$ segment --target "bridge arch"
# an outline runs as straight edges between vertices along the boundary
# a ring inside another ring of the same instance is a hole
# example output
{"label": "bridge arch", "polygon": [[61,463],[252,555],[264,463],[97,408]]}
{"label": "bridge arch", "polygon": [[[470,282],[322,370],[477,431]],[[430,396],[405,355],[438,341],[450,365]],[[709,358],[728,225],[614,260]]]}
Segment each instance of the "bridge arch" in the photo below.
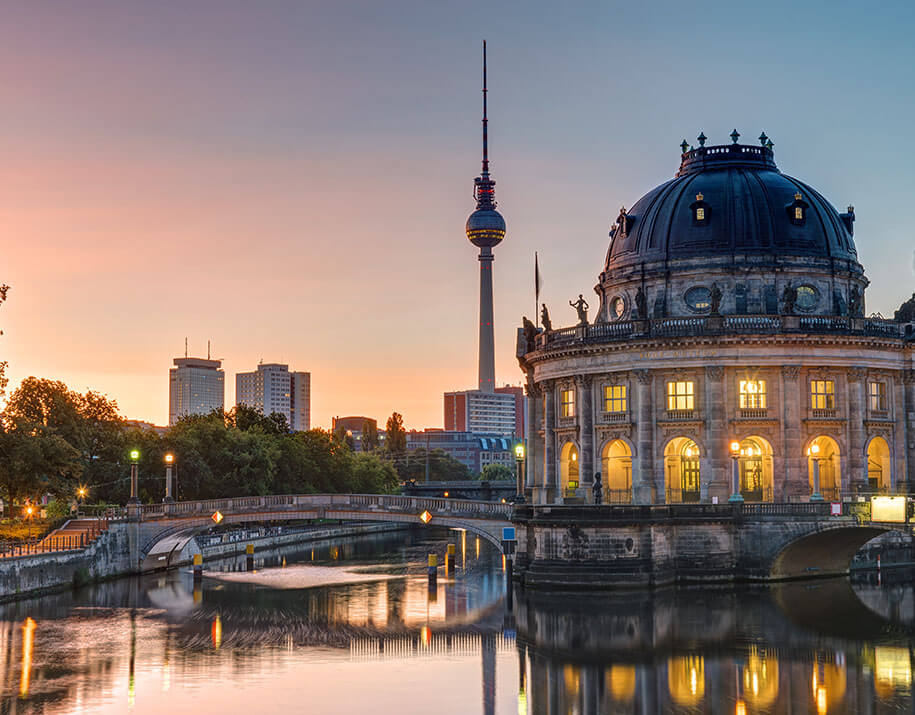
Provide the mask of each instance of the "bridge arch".
{"label": "bridge arch", "polygon": [[[510,525],[511,506],[506,504],[449,499],[379,495],[292,495],[268,497],[253,497],[143,506],[140,511],[138,563],[143,571],[170,567],[187,543],[197,534],[213,526],[212,514],[218,510],[223,516],[222,525],[322,519],[337,519],[345,521],[389,522],[463,529],[484,538],[501,551],[502,528]],[[422,516],[427,513],[429,518],[427,523]]]}
{"label": "bridge arch", "polygon": [[848,572],[852,558],[867,542],[894,529],[887,526],[845,524],[840,526],[830,527],[810,532],[783,545],[772,558],[768,576],[774,580],[808,578],[820,576],[842,575]]}

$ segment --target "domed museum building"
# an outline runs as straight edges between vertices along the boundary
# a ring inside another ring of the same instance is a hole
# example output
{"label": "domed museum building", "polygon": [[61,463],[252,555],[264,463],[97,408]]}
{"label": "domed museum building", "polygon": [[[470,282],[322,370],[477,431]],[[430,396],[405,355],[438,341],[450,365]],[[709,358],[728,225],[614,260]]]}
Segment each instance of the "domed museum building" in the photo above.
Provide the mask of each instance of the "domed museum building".
{"label": "domed museum building", "polygon": [[841,213],[810,185],[778,171],[771,143],[763,133],[758,146],[739,144],[736,129],[731,144],[691,147],[685,143],[677,176],[653,189],[615,219],[605,264],[595,287],[600,306],[589,323],[584,301],[578,301],[579,324],[558,329],[546,318],[541,332],[528,322],[519,336],[518,359],[527,376],[529,435],[526,484],[533,503],[593,503],[595,475],[599,475],[603,503],[651,503],[835,500],[861,493],[905,492],[915,481],[915,393],[913,323],[915,297],[903,304],[893,320],[865,316],[867,280],[854,245],[854,207]]}

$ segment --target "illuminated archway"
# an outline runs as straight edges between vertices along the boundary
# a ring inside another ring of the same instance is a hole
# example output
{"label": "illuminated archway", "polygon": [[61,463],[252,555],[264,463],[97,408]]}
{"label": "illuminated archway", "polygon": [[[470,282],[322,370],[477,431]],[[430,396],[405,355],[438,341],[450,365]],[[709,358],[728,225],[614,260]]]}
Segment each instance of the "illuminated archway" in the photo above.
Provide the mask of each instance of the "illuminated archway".
{"label": "illuminated archway", "polygon": [[746,501],[773,501],[773,468],[772,449],[770,443],[764,438],[757,436],[752,436],[740,441],[739,471],[740,481],[740,492]]}
{"label": "illuminated archway", "polygon": [[841,457],[838,444],[834,439],[828,436],[821,435],[810,441],[807,452],[809,486],[812,495],[814,487],[814,460],[819,458],[819,477],[820,494],[827,500],[837,500],[841,497],[842,482],[840,461]]}
{"label": "illuminated archway", "polygon": [[672,698],[680,705],[688,707],[693,707],[699,704],[704,698],[705,689],[704,660],[703,656],[686,656],[684,657],[673,657],[668,660],[668,688]]}
{"label": "illuminated archway", "polygon": [[566,442],[563,446],[560,452],[560,465],[561,487],[563,496],[575,496],[575,492],[579,486],[579,456],[578,449],[574,443],[570,442]]}
{"label": "illuminated archway", "polygon": [[892,478],[891,461],[889,445],[883,437],[876,436],[870,441],[867,451],[867,471],[869,487],[875,490],[889,492],[892,486]]}
{"label": "illuminated archway", "polygon": [[605,445],[602,452],[602,477],[605,503],[630,503],[632,498],[632,452],[628,444],[620,439],[615,439]]}
{"label": "illuminated archway", "polygon": [[668,442],[664,454],[666,498],[667,503],[696,502],[700,501],[700,451],[698,445],[689,437],[676,437]]}

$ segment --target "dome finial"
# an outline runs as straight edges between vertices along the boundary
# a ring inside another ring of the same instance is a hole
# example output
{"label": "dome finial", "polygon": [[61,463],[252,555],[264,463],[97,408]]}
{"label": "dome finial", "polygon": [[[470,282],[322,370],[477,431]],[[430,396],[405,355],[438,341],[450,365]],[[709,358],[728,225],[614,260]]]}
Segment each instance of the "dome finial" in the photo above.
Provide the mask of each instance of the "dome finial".
{"label": "dome finial", "polygon": [[768,138],[765,132],[763,131],[760,135],[758,139],[760,141],[760,145],[764,147],[766,147],[767,142]]}
{"label": "dome finial", "polygon": [[735,129],[731,132],[730,136],[732,140],[732,143],[736,145],[738,142],[740,135],[740,133]]}
{"label": "dome finial", "polygon": [[689,146],[688,142],[684,139],[680,145],[682,155],[683,153],[684,155],[687,151]]}
{"label": "dome finial", "polygon": [[700,133],[697,139],[698,142],[700,147],[704,147],[706,142],[707,138],[704,134],[704,132],[700,131]]}

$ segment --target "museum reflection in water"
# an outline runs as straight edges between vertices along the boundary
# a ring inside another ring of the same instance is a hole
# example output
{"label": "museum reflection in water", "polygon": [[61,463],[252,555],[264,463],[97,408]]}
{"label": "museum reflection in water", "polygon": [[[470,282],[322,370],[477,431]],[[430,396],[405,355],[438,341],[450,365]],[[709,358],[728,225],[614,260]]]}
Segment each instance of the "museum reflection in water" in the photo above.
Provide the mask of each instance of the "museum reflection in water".
{"label": "museum reflection in water", "polygon": [[460,686],[476,693],[474,711],[496,713],[496,703],[510,698],[522,713],[848,713],[912,711],[914,574],[898,572],[889,584],[841,579],[753,589],[671,590],[633,594],[547,594],[514,590],[510,605],[504,597],[504,573],[493,554],[477,560],[474,543],[470,560],[454,579],[442,579],[432,593],[414,571],[404,578],[305,590],[252,589],[248,583],[195,587],[183,575],[101,585],[84,592],[7,605],[0,610],[0,713],[89,711],[107,692],[124,692],[128,707],[134,707],[138,680],[156,678],[156,689],[167,699],[174,680],[203,682],[238,675],[241,660],[250,676],[277,671],[312,648],[329,649],[367,669],[380,660],[442,657],[439,671],[444,684],[456,657],[480,659],[480,684]]}

